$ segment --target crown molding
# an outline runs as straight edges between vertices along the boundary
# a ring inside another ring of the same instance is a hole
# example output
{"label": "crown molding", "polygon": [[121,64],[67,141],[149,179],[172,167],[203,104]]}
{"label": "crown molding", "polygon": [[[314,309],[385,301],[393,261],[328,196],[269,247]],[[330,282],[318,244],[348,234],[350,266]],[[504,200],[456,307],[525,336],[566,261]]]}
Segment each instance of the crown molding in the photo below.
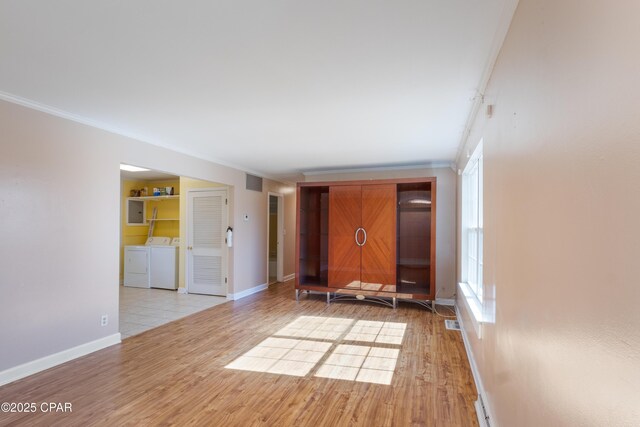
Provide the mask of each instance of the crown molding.
{"label": "crown molding", "polygon": [[492,42],[491,52],[484,70],[482,74],[476,91],[476,95],[473,99],[473,104],[462,133],[460,142],[459,142],[455,158],[455,165],[459,164],[463,150],[471,133],[472,128],[479,112],[484,102],[484,96],[498,58],[520,0],[507,0],[503,6],[501,17]]}
{"label": "crown molding", "polygon": [[271,175],[256,171],[194,151],[185,149],[159,141],[98,121],[32,100],[25,98],[6,92],[0,91],[0,100],[15,104],[61,118],[85,125],[155,146],[202,160],[207,161],[281,183],[291,185],[291,183]]}
{"label": "crown molding", "polygon": [[372,167],[334,169],[314,170],[300,172],[305,176],[314,176],[330,174],[367,172],[390,171],[421,169],[450,168],[455,171],[455,163],[450,161],[441,161],[439,162],[430,162],[411,165],[395,165]]}

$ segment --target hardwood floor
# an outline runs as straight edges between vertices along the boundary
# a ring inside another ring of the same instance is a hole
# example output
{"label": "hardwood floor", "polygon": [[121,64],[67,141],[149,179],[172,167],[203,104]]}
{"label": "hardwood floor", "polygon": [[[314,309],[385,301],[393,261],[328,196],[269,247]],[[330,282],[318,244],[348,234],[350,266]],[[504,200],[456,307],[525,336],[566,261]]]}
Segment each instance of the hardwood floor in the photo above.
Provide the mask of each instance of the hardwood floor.
{"label": "hardwood floor", "polygon": [[[229,302],[124,340],[121,344],[92,354],[0,388],[0,402],[71,402],[72,413],[0,414],[0,425],[90,426],[95,425],[120,426],[125,425],[320,426],[477,426],[474,406],[475,388],[460,333],[446,330],[443,319],[417,306],[402,302],[397,310],[358,302],[338,302],[327,305],[323,295],[302,296],[296,304],[292,281],[235,302]],[[256,347],[269,342],[306,342],[307,346],[322,341],[332,345],[317,362],[307,357],[306,362],[314,366],[304,377],[224,368]],[[357,381],[315,377],[320,372],[335,372],[347,369],[328,365],[337,358],[331,352],[344,344],[361,348],[379,348],[376,353],[398,354],[390,385],[365,382],[387,377],[359,375]],[[327,319],[350,319],[354,322],[338,320],[348,328],[323,338],[296,337],[296,327],[305,327],[310,316],[327,331]],[[384,325],[393,328],[406,323],[401,344],[385,343],[382,326],[371,333],[369,325]],[[350,341],[345,338],[349,338],[371,336],[371,342]]]}

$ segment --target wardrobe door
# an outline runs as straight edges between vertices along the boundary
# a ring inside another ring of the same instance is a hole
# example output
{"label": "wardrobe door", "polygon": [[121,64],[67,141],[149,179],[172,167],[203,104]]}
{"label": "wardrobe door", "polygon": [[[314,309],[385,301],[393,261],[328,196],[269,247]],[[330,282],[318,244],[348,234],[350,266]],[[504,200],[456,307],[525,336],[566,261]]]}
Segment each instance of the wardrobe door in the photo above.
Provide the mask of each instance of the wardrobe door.
{"label": "wardrobe door", "polygon": [[361,257],[361,249],[356,240],[358,237],[361,242],[364,238],[364,233],[356,231],[361,227],[362,197],[361,186],[338,186],[330,186],[329,193],[329,261],[328,286],[333,287],[355,289],[360,289]]}
{"label": "wardrobe door", "polygon": [[396,207],[397,191],[396,184],[382,184],[378,185],[362,185],[362,226],[366,232],[366,240],[362,248],[361,288],[366,290],[395,291],[396,279]]}

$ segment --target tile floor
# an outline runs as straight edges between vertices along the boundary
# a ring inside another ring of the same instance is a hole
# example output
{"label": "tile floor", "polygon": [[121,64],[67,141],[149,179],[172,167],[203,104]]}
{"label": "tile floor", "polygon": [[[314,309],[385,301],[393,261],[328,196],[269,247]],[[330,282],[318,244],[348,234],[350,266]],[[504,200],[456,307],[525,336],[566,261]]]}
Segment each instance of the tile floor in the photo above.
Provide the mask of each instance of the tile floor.
{"label": "tile floor", "polygon": [[175,291],[168,290],[136,288],[120,286],[120,308],[119,313],[121,338],[124,339],[145,331],[228,301],[225,297],[191,294],[179,294]]}

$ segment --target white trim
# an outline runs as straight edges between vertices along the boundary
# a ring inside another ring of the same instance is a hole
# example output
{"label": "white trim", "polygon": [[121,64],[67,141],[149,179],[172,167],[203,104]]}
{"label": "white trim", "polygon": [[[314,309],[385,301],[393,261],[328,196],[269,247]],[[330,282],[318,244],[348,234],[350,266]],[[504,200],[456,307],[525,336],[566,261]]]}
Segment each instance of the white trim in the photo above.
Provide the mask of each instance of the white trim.
{"label": "white trim", "polygon": [[[479,424],[482,427],[490,425],[497,427],[493,413],[488,403],[487,395],[485,390],[475,358],[474,358],[471,346],[460,310],[459,306],[456,306],[456,313],[457,319],[460,325],[463,342],[467,355],[479,398],[474,404]],[[484,409],[489,419],[489,423],[484,419],[484,415],[482,409],[482,402],[484,402]]]}
{"label": "white trim", "polygon": [[464,302],[465,307],[472,322],[472,326],[478,339],[482,339],[482,330],[483,308],[481,303],[471,289],[467,283],[458,283],[458,294]]}
{"label": "white trim", "polygon": [[163,142],[135,133],[101,122],[35,101],[6,92],[0,91],[0,99],[5,101],[61,118],[119,135],[149,144],[179,153],[199,159],[204,160],[223,166],[231,168],[286,184],[291,184],[287,181],[284,181],[280,178],[267,174],[242,167],[193,150],[187,150],[181,147]]}
{"label": "white trim", "polygon": [[227,296],[227,300],[238,300],[240,299],[251,295],[262,291],[268,288],[268,283],[264,283],[262,284],[237,293],[228,293]]}
{"label": "white trim", "polygon": [[376,167],[351,168],[339,169],[332,169],[316,170],[304,171],[301,173],[305,176],[310,176],[330,174],[347,173],[370,172],[403,170],[424,169],[447,168],[451,168],[455,170],[455,163],[446,161],[444,162],[433,162],[411,165],[384,166]]}
{"label": "white trim", "polygon": [[470,156],[463,170],[462,174],[468,174],[475,165],[483,155],[484,150],[483,149],[484,139],[482,137],[474,149],[473,153]]}
{"label": "white trim", "polygon": [[[187,193],[192,192],[200,192],[215,191],[223,189],[229,190],[229,186],[225,184],[220,183],[220,185],[219,186],[209,187],[195,188],[191,188],[187,190]],[[228,198],[228,193],[227,196]]]}
{"label": "white trim", "polygon": [[488,421],[482,414],[484,413],[484,409],[481,402],[480,398],[478,398],[474,403],[474,408],[475,406],[478,422],[480,427],[490,427],[490,424],[489,426]]}
{"label": "white trim", "polygon": [[66,350],[28,362],[18,366],[0,372],[0,386],[10,383],[53,367],[78,358],[121,342],[121,334],[117,333]]}
{"label": "white trim", "polygon": [[283,280],[284,282],[289,281],[295,279],[295,273],[293,273],[283,277]]}
{"label": "white trim", "polygon": [[485,93],[504,42],[518,5],[519,0],[509,0],[504,3],[501,16],[493,39],[490,53],[484,70],[479,81],[476,91],[476,95],[473,99],[473,104],[466,122],[457,150],[455,158],[455,164],[459,165],[465,147],[475,121],[484,102]]}
{"label": "white trim", "polygon": [[455,306],[455,299],[448,299],[440,298],[436,298],[435,302],[437,305],[450,306]]}

